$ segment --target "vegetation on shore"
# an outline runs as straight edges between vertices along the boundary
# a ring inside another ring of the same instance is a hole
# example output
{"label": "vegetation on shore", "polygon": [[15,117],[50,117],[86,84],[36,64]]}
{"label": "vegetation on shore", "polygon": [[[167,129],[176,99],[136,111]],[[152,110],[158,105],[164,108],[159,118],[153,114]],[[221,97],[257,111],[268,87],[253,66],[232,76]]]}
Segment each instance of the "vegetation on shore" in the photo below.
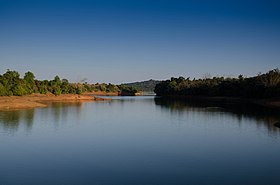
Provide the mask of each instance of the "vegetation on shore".
{"label": "vegetation on shore", "polygon": [[81,94],[87,92],[115,92],[121,95],[130,94],[130,95],[134,94],[139,91],[135,88],[123,85],[105,84],[106,83],[98,84],[100,83],[93,84],[89,84],[85,82],[83,83],[71,83],[66,79],[61,80],[59,76],[55,76],[53,80],[39,80],[35,79],[35,75],[31,72],[26,72],[23,78],[20,78],[20,74],[16,71],[7,70],[7,72],[0,76],[0,96],[20,96],[32,94],[34,93],[45,94],[51,93],[55,95],[66,94]]}
{"label": "vegetation on shore", "polygon": [[280,73],[279,69],[275,69],[269,71],[269,72],[252,77],[244,77],[240,75],[236,78],[231,78],[217,77],[200,79],[196,79],[190,80],[190,78],[178,77],[180,78],[172,78],[168,80],[163,81],[157,84],[154,91],[158,96],[207,96],[211,97],[218,96],[230,97],[251,98],[280,98]]}

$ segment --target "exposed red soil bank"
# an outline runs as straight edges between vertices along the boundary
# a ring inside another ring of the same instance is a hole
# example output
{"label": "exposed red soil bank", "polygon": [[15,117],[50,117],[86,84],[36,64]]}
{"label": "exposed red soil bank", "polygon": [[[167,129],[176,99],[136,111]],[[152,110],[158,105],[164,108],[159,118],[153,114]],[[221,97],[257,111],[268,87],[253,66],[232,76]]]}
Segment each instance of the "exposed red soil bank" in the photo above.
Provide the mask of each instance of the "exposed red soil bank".
{"label": "exposed red soil bank", "polygon": [[103,101],[107,99],[102,98],[98,98],[90,95],[86,95],[68,94],[56,96],[52,94],[42,95],[44,94],[32,94],[34,95],[20,96],[9,96],[11,97],[5,96],[1,96],[0,99],[0,110],[5,110],[22,109],[26,109],[40,107],[47,107],[46,102],[78,102],[99,101]]}

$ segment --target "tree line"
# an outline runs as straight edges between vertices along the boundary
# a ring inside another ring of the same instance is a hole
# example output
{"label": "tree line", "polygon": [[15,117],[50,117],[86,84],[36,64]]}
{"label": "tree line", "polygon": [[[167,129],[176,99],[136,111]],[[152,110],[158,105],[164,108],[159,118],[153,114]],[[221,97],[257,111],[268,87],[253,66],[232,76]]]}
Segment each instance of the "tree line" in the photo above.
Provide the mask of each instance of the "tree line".
{"label": "tree line", "polygon": [[16,71],[7,70],[4,74],[0,75],[0,96],[18,96],[27,95],[31,94],[36,93],[44,94],[51,93],[55,95],[66,94],[81,94],[85,92],[101,91],[104,92],[118,92],[120,95],[122,92],[129,93],[133,93],[138,91],[137,89],[123,85],[105,84],[106,83],[98,84],[100,83],[92,84],[88,84],[87,82],[81,83],[71,83],[66,79],[61,79],[58,75],[52,80],[39,80],[35,79],[35,75],[30,71],[26,72],[23,78],[20,78],[20,74]]}
{"label": "tree line", "polygon": [[154,92],[159,96],[171,96],[175,95],[184,96],[221,96],[230,97],[253,98],[280,98],[280,73],[279,69],[273,69],[266,73],[262,74],[252,77],[245,77],[239,74],[238,78],[231,78],[217,77],[200,79],[196,79],[190,80],[190,78],[186,78],[182,77],[176,78],[173,77],[169,80],[163,81],[156,85]]}

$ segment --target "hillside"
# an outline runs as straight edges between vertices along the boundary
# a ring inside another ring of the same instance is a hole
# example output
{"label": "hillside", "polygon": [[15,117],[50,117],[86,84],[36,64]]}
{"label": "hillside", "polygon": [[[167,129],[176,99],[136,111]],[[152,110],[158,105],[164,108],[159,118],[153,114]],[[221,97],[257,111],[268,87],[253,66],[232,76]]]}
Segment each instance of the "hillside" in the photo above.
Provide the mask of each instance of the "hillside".
{"label": "hillside", "polygon": [[143,92],[153,92],[155,88],[156,84],[160,83],[162,81],[154,80],[150,79],[152,80],[138,82],[128,83],[123,84],[126,86],[133,87]]}

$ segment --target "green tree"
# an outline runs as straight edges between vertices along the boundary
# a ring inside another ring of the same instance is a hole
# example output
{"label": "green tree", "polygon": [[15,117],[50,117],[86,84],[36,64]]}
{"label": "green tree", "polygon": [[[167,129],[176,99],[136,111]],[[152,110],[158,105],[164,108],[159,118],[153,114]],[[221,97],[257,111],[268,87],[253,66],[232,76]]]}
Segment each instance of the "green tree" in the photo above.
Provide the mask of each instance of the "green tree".
{"label": "green tree", "polygon": [[6,89],[2,83],[0,81],[0,96],[4,96],[8,95]]}
{"label": "green tree", "polygon": [[13,71],[7,70],[7,72],[3,74],[2,79],[2,83],[3,85],[6,89],[6,95],[10,96],[16,94],[14,95],[23,94],[25,93],[21,92],[22,89],[18,89],[17,85],[18,86],[21,86],[20,81],[20,76],[18,72],[17,71]]}
{"label": "green tree", "polygon": [[61,86],[60,86],[61,88],[61,92],[62,94],[66,94],[70,93],[70,88],[71,88],[68,80],[66,79],[62,79],[61,82]]}
{"label": "green tree", "polygon": [[57,74],[54,79],[55,84],[57,85],[61,85],[61,81],[59,76]]}
{"label": "green tree", "polygon": [[51,81],[51,85],[50,89],[53,94],[57,96],[58,95],[60,95],[62,91],[61,90],[61,86],[60,88],[61,84],[61,81],[59,76],[55,76],[54,80]]}
{"label": "green tree", "polygon": [[61,94],[61,90],[59,86],[55,86],[53,89],[53,94],[57,96]]}
{"label": "green tree", "polygon": [[33,73],[29,71],[25,73],[24,79],[26,87],[26,92],[29,94],[35,93],[37,90],[37,88],[35,82],[35,77]]}

